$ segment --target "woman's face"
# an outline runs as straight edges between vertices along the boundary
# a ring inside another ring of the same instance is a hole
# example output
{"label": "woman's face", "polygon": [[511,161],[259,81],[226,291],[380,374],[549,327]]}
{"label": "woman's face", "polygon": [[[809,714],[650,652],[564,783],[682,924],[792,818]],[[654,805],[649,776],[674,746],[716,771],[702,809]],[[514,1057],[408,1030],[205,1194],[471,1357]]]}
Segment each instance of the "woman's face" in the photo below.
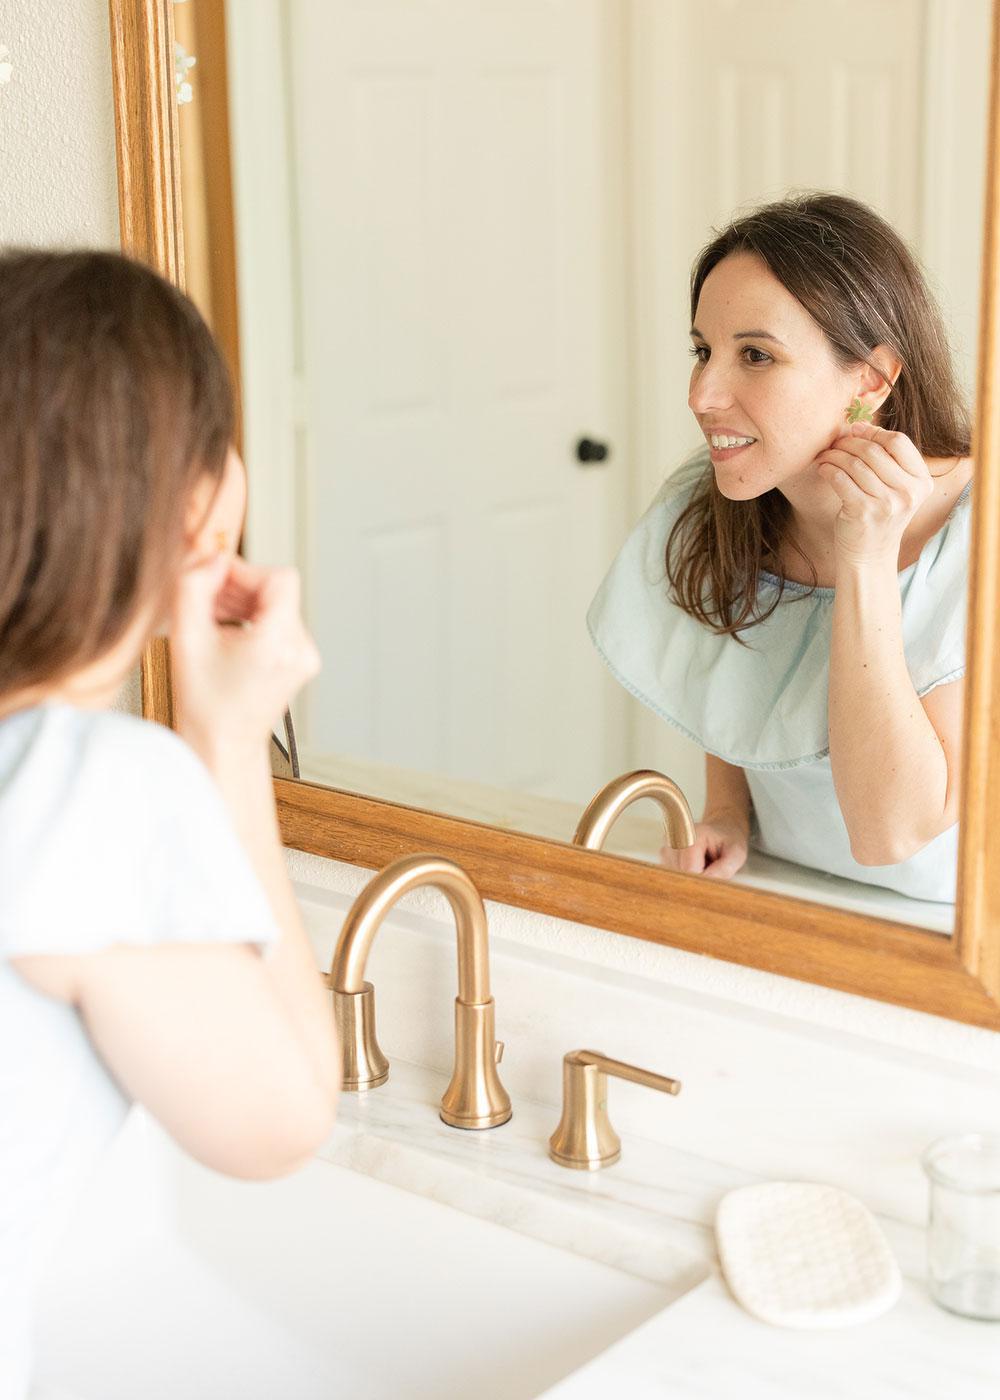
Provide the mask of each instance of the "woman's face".
{"label": "woman's face", "polygon": [[859,389],[861,365],[844,370],[835,360],[827,338],[809,314],[755,254],[739,253],[726,256],[706,278],[700,293],[692,337],[695,360],[690,381],[689,404],[710,446],[713,435],[754,439],[749,445],[710,450],[717,484],[722,495],[735,501],[755,498],[808,470],[817,454],[845,432],[845,410]]}

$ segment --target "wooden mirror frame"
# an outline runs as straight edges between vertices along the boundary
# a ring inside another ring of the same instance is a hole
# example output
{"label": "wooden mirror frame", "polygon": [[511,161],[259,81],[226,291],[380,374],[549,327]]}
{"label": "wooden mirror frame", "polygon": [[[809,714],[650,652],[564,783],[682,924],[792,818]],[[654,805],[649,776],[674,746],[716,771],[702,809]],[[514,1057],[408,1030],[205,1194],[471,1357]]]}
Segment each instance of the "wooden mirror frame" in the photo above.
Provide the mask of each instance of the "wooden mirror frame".
{"label": "wooden mirror frame", "polygon": [[[533,836],[302,782],[274,780],[284,844],[309,853],[374,869],[414,851],[433,851],[461,862],[486,898],[813,983],[1000,1030],[1000,698],[996,684],[1000,638],[1000,414],[1000,304],[997,269],[1000,252],[1000,81],[1000,0],[993,0],[981,313],[977,373],[973,539],[970,567],[962,806],[955,930],[951,937],[806,901],[703,879]],[[109,0],[122,248],[183,285],[177,117],[174,98],[172,0]],[[156,643],[145,653],[141,667],[144,716],[169,725],[173,716],[166,644]]]}

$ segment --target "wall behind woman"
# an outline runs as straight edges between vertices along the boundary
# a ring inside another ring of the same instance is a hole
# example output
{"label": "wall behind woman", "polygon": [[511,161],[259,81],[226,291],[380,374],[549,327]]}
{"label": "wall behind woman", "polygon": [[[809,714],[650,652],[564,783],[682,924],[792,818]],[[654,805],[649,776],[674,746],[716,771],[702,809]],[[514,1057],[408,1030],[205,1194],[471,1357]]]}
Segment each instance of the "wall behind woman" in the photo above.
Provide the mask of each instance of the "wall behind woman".
{"label": "wall behind woman", "polygon": [[11,72],[8,83],[0,85],[0,242],[4,245],[80,245],[117,248],[119,241],[115,144],[107,0],[0,0],[0,46],[6,46]]}
{"label": "wall behind woman", "polygon": [[[120,244],[108,6],[105,0],[0,0],[0,47],[7,50],[0,60],[10,65],[10,80],[0,85],[0,246],[82,246],[117,248]],[[135,713],[140,710],[138,671],[125,686],[117,707]]]}

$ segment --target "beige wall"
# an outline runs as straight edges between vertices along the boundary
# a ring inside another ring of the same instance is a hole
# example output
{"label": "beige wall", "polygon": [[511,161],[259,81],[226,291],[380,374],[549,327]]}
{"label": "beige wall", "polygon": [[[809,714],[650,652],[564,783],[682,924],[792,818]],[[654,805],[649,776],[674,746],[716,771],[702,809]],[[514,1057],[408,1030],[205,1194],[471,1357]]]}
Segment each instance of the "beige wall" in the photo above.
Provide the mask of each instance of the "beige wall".
{"label": "beige wall", "polygon": [[[4,245],[119,247],[115,138],[111,78],[108,6],[105,0],[0,0],[0,45],[6,46],[13,69],[10,82],[0,87],[0,243]],[[137,671],[122,692],[118,707],[137,714],[139,706],[139,679]]]}
{"label": "beige wall", "polygon": [[13,70],[10,82],[0,87],[0,243],[7,245],[78,245],[116,247],[119,241],[108,9],[107,0],[0,0],[0,44],[7,47]]}

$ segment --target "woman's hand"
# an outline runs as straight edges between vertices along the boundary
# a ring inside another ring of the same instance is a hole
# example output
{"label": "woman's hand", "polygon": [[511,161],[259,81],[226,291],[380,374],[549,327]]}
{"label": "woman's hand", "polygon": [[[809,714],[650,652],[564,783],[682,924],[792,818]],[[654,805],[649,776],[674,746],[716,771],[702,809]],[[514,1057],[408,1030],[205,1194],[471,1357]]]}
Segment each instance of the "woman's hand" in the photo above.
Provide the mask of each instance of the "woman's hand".
{"label": "woman's hand", "polygon": [[201,751],[219,744],[262,747],[299,689],[320,671],[320,656],[301,618],[299,573],[293,568],[272,569],[253,566],[238,556],[223,554],[186,569],[175,592],[170,635],[178,730]]}
{"label": "woman's hand", "polygon": [[728,814],[695,823],[695,842],[692,846],[676,849],[665,845],[660,852],[661,863],[667,868],[684,873],[696,873],[719,879],[728,879],[737,873],[746,862],[749,848],[749,828],[746,820]]}
{"label": "woman's hand", "polygon": [[905,434],[889,431],[871,423],[859,422],[816,458],[818,474],[834,489],[842,503],[835,524],[834,540],[837,559],[850,563],[891,562],[897,569],[900,544],[907,525],[933,491],[933,478],[920,452]]}

